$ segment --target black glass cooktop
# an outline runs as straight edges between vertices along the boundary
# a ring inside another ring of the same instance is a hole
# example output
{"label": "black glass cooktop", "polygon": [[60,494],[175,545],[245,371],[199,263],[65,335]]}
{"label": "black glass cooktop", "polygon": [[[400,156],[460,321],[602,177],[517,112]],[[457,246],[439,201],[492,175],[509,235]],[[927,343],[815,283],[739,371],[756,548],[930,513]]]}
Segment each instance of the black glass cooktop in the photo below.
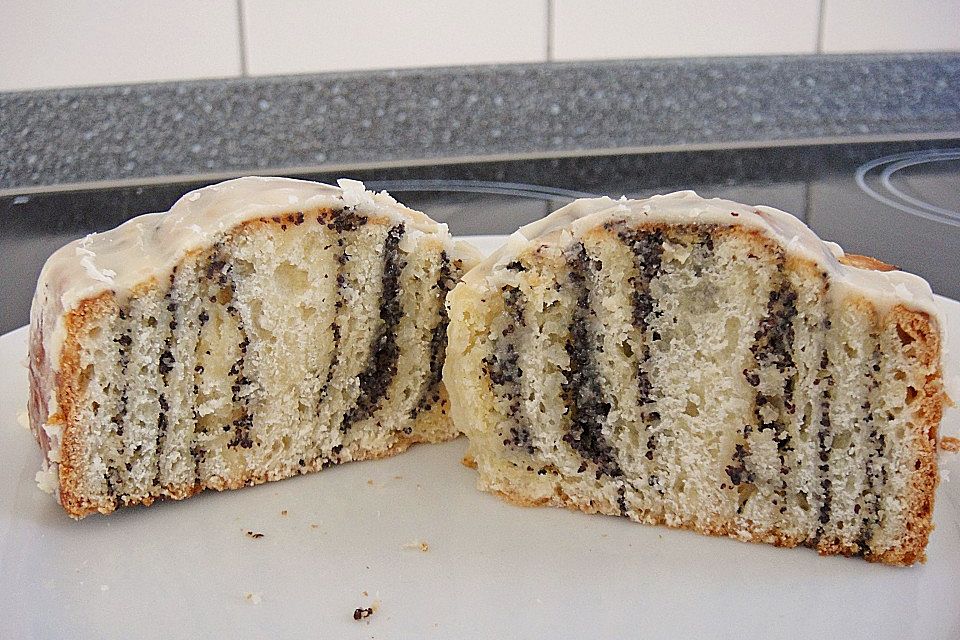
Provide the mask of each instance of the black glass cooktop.
{"label": "black glass cooktop", "polygon": [[[464,235],[507,234],[577,197],[592,195],[645,196],[681,189],[694,189],[705,197],[720,196],[747,203],[771,205],[797,215],[825,239],[838,242],[849,252],[870,255],[926,277],[936,293],[960,299],[960,139],[929,142],[818,145],[503,161],[286,175],[331,182],[345,176],[364,180],[371,189],[387,189],[403,202],[449,224],[452,233]],[[138,214],[167,209],[181,194],[215,180],[182,180],[149,185],[104,187],[19,194],[8,192],[0,197],[3,225],[0,240],[0,302],[0,334],[28,323],[30,301],[37,276],[47,256],[64,243],[91,232],[108,229]]]}

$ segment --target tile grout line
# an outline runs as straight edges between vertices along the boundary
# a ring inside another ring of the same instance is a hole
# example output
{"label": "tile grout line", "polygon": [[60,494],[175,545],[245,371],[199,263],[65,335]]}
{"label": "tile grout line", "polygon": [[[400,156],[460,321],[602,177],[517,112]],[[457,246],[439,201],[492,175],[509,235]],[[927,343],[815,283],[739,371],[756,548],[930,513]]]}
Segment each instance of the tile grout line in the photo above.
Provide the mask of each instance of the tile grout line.
{"label": "tile grout line", "polygon": [[237,19],[238,29],[238,41],[240,57],[241,73],[242,77],[249,77],[247,54],[247,46],[245,28],[243,0],[236,0]]}
{"label": "tile grout line", "polygon": [[816,42],[816,54],[823,54],[823,44],[825,25],[825,18],[826,0],[819,0],[819,5],[818,20]]}
{"label": "tile grout line", "polygon": [[545,0],[546,4],[546,62],[552,62],[554,58],[553,26],[554,18],[554,0]]}

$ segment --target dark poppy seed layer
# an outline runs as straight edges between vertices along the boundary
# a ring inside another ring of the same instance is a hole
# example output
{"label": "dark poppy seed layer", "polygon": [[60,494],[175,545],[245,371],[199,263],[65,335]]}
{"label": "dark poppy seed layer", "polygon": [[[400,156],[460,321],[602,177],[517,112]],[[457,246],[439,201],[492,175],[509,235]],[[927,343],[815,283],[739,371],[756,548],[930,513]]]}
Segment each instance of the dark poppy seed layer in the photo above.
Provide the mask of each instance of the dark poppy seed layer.
{"label": "dark poppy seed layer", "polygon": [[535,453],[528,418],[524,409],[521,388],[523,371],[519,363],[519,356],[517,343],[518,331],[526,325],[524,309],[527,300],[519,288],[511,286],[502,287],[504,310],[507,321],[494,343],[494,351],[483,359],[483,367],[491,382],[494,392],[504,406],[512,424],[505,433],[500,433],[504,446],[521,449],[531,454]]}
{"label": "dark poppy seed layer", "polygon": [[159,486],[161,475],[161,457],[169,424],[168,412],[169,406],[166,395],[166,390],[170,387],[169,374],[175,365],[175,359],[172,353],[173,344],[173,333],[176,329],[177,323],[176,317],[178,306],[172,299],[175,270],[170,277],[170,284],[164,296],[164,303],[170,316],[168,327],[169,332],[164,339],[163,349],[158,362],[158,370],[161,380],[161,391],[158,397],[159,413],[157,419],[157,435],[155,443],[155,449],[157,458],[155,475],[152,486]]}
{"label": "dark poppy seed layer", "polygon": [[[797,294],[783,276],[778,288],[769,294],[767,314],[761,322],[751,349],[758,366],[766,368],[773,367],[784,380],[780,395],[768,395],[758,390],[755,398],[754,413],[758,432],[773,431],[773,439],[777,446],[780,465],[781,487],[777,491],[781,499],[785,499],[787,487],[786,476],[792,471],[786,460],[787,453],[795,451],[787,430],[787,425],[791,415],[795,413],[794,391],[797,371],[793,357],[793,347],[795,339],[794,321],[797,315]],[[773,407],[777,416],[769,421],[763,417],[763,407]],[[781,277],[783,267],[781,262]]]}
{"label": "dark poppy seed layer", "polygon": [[[659,314],[656,301],[651,292],[651,282],[661,274],[663,249],[665,237],[661,229],[650,232],[634,230],[620,230],[619,235],[620,240],[629,247],[633,255],[637,275],[628,281],[632,289],[632,318],[634,326],[643,334],[647,332],[651,319]],[[660,418],[659,412],[650,410],[652,385],[645,366],[650,356],[650,347],[644,339],[637,356],[638,364],[636,374],[641,415],[647,432],[645,457],[649,460],[653,461],[657,444],[654,429]]]}
{"label": "dark poppy seed layer", "polygon": [[565,380],[562,386],[567,402],[570,418],[569,431],[562,438],[585,459],[596,464],[598,478],[603,475],[615,477],[622,475],[615,451],[602,432],[611,406],[600,383],[598,366],[593,355],[598,346],[598,340],[590,327],[592,271],[601,269],[600,262],[589,257],[582,243],[577,243],[567,251],[566,258],[569,269],[566,283],[573,293],[576,302],[569,325],[569,338],[565,348],[570,359],[570,368],[564,371]]}
{"label": "dark poppy seed layer", "polygon": [[228,375],[232,376],[231,391],[233,404],[240,406],[239,415],[231,421],[229,425],[224,425],[224,430],[232,432],[232,438],[227,442],[227,447],[248,449],[254,447],[250,432],[253,424],[249,395],[246,391],[250,381],[245,373],[246,355],[249,341],[242,317],[233,301],[236,299],[236,283],[233,265],[224,256],[214,260],[219,266],[218,282],[221,288],[219,295],[227,298],[226,311],[236,323],[240,337],[238,345],[239,357],[230,368]]}
{"label": "dark poppy seed layer", "polygon": [[406,262],[399,248],[399,243],[405,232],[405,226],[400,224],[391,228],[384,242],[381,299],[379,314],[381,323],[379,331],[375,336],[367,365],[359,377],[360,394],[355,405],[344,418],[340,428],[341,432],[347,432],[353,423],[371,416],[385,397],[390,384],[396,373],[400,349],[397,343],[396,330],[402,316],[400,293],[400,276]]}
{"label": "dark poppy seed layer", "polygon": [[[750,440],[753,432],[772,432],[772,439],[776,445],[779,464],[779,479],[775,481],[775,505],[779,505],[780,513],[785,513],[788,488],[788,477],[793,469],[787,458],[795,450],[788,429],[789,420],[796,410],[794,395],[797,371],[793,356],[795,336],[794,322],[797,316],[797,295],[784,274],[784,265],[781,257],[773,289],[769,292],[765,314],[759,321],[750,350],[754,365],[742,372],[748,384],[756,389],[753,410],[753,424],[743,425],[741,443],[736,445],[732,463],[725,470],[733,485],[741,489],[738,513],[742,511],[751,492],[742,490],[743,485],[754,484],[759,480],[750,460],[751,454]],[[761,371],[774,370],[783,381],[782,387],[773,394],[760,390]]]}
{"label": "dark poppy seed layer", "polygon": [[818,526],[814,536],[815,541],[823,535],[825,525],[830,522],[832,497],[832,482],[829,476],[830,467],[829,460],[833,437],[830,409],[832,390],[834,386],[834,380],[828,369],[830,365],[829,355],[824,348],[820,364],[820,376],[818,380],[820,388],[820,414],[819,427],[817,433],[817,469],[819,473],[820,495],[820,505],[818,519]]}
{"label": "dark poppy seed layer", "polygon": [[429,348],[429,372],[421,394],[412,411],[410,417],[415,420],[420,413],[429,411],[439,400],[439,389],[447,346],[447,332],[449,317],[445,302],[447,294],[452,290],[456,283],[456,279],[447,253],[443,251],[440,257],[440,264],[438,280],[434,286],[440,297],[437,323],[432,330]]}
{"label": "dark poppy seed layer", "polygon": [[[352,256],[347,251],[347,234],[357,231],[368,223],[368,219],[348,207],[335,213],[330,220],[326,223],[326,227],[337,234],[337,249],[336,258],[337,266],[335,278],[336,288],[334,307],[335,313],[330,325],[332,338],[331,360],[326,372],[317,400],[317,413],[327,396],[329,388],[340,362],[339,355],[342,336],[342,330],[340,317],[346,305],[346,296],[348,288],[347,279],[347,266]],[[318,223],[322,221],[319,217]]]}
{"label": "dark poppy seed layer", "polygon": [[347,288],[346,280],[345,267],[349,261],[350,257],[346,250],[346,240],[343,234],[343,228],[330,223],[327,228],[338,230],[337,247],[337,267],[335,279],[336,290],[335,294],[336,298],[334,305],[335,311],[331,325],[332,346],[330,363],[324,376],[324,381],[319,391],[317,403],[317,412],[319,413],[321,405],[327,397],[328,391],[339,362],[339,350],[342,337],[342,331],[339,318],[344,307]]}
{"label": "dark poppy seed layer", "polygon": [[[862,517],[861,528],[857,543],[861,553],[866,553],[875,529],[880,523],[880,497],[887,480],[886,455],[886,437],[878,432],[878,422],[882,419],[873,408],[873,404],[869,398],[862,404],[864,428],[869,429],[865,455],[865,486],[862,493],[863,506],[859,510]],[[878,340],[872,356],[872,363],[868,375],[870,379],[869,388],[871,392],[875,392],[881,384],[879,379],[881,354]]]}

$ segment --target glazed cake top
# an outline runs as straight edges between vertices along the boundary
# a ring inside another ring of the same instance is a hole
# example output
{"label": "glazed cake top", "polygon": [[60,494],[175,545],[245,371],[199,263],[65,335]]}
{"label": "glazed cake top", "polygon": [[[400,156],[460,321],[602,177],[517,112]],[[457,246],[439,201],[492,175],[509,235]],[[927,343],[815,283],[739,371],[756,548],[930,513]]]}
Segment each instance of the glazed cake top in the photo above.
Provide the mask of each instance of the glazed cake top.
{"label": "glazed cake top", "polygon": [[720,198],[704,199],[692,191],[680,191],[644,199],[612,199],[608,197],[579,199],[540,220],[524,226],[510,236],[506,244],[466,276],[467,281],[479,283],[497,268],[513,261],[525,250],[543,244],[565,247],[586,231],[605,224],[625,220],[673,224],[705,224],[729,226],[738,225],[758,230],[782,245],[787,253],[804,257],[818,264],[828,275],[832,286],[849,289],[869,298],[883,311],[899,304],[929,314],[942,332],[947,324],[934,301],[929,284],[921,277],[898,270],[882,272],[842,264],[838,259],[845,254],[838,244],[823,241],[807,226],[792,214],[765,206],[750,206]]}
{"label": "glazed cake top", "polygon": [[68,244],[57,251],[47,260],[40,275],[31,310],[31,326],[43,326],[43,344],[51,363],[58,363],[58,350],[64,336],[61,316],[84,300],[110,290],[122,299],[138,284],[150,279],[167,277],[178,262],[189,253],[213,245],[227,231],[248,220],[328,209],[350,208],[361,214],[387,218],[407,225],[406,243],[419,234],[436,234],[445,244],[451,259],[472,258],[476,251],[465,243],[453,241],[445,224],[437,223],[424,214],[401,205],[386,192],[375,193],[367,190],[361,182],[341,178],[336,186],[309,181],[271,177],[244,177],[201,188],[183,195],[167,212],[140,215],[107,232],[92,234]]}

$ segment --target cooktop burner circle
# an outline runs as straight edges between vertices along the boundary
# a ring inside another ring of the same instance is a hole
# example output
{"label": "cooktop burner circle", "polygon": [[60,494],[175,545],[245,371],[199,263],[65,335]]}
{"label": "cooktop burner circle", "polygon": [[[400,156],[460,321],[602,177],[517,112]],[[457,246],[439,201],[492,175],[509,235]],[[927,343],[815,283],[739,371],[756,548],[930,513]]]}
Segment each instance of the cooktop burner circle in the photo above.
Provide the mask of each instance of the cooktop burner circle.
{"label": "cooktop burner circle", "polygon": [[934,149],[910,152],[886,156],[872,160],[858,167],[855,176],[856,182],[860,189],[872,198],[884,204],[925,219],[950,225],[960,227],[960,211],[953,209],[939,206],[908,194],[893,182],[894,175],[913,167],[960,160],[960,147],[949,149]]}
{"label": "cooktop burner circle", "polygon": [[513,196],[549,201],[561,198],[571,199],[599,197],[595,194],[572,190],[520,183],[497,181],[430,179],[401,179],[399,180],[379,180],[366,182],[367,188],[392,192],[429,191],[482,193]]}

